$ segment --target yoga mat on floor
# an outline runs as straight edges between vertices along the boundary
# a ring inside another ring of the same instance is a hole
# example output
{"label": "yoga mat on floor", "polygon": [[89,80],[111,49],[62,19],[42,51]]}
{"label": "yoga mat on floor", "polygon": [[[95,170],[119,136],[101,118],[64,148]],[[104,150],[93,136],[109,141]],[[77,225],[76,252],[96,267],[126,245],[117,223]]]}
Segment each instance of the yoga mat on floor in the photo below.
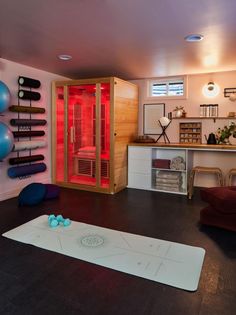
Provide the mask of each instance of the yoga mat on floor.
{"label": "yoga mat on floor", "polygon": [[71,225],[67,227],[59,226],[51,229],[48,225],[48,215],[43,215],[18,227],[3,234],[4,237],[69,256],[126,273],[186,290],[193,291],[197,290],[199,280],[205,253],[205,249],[152,238],[104,228],[83,223],[72,221]]}

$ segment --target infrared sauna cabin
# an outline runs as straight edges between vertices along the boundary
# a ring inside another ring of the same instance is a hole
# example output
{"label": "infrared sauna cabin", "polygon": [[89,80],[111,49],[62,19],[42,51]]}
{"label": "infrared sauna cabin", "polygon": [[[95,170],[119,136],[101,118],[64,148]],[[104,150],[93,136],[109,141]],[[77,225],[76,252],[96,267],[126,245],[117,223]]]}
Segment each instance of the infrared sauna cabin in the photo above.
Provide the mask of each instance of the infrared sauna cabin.
{"label": "infrared sauna cabin", "polygon": [[53,82],[52,132],[52,148],[53,182],[59,185],[67,187],[106,193],[116,193],[127,186],[127,144],[133,141],[137,135],[138,119],[138,87],[132,83],[113,77],[107,78],[60,81]]}

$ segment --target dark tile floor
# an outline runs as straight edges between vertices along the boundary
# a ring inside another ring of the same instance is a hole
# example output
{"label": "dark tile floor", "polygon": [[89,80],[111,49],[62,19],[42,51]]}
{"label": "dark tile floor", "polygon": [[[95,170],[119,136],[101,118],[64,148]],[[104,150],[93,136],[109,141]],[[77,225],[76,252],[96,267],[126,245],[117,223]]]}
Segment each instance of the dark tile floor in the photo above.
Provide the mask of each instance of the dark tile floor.
{"label": "dark tile floor", "polygon": [[200,199],[198,190],[191,201],[184,196],[131,189],[126,189],[115,195],[107,195],[67,189],[61,189],[60,199],[45,202],[37,206],[18,208],[16,198],[0,202],[0,230],[1,234],[42,214],[59,213],[73,220],[147,236],[205,248],[206,253],[198,290],[194,292],[189,292],[151,281],[119,272],[55,253],[0,237],[0,314],[27,314],[42,315],[46,314],[127,315],[168,315],[172,314],[191,315],[235,315],[236,303],[236,233],[211,227],[203,227],[198,224],[200,210],[205,205]]}

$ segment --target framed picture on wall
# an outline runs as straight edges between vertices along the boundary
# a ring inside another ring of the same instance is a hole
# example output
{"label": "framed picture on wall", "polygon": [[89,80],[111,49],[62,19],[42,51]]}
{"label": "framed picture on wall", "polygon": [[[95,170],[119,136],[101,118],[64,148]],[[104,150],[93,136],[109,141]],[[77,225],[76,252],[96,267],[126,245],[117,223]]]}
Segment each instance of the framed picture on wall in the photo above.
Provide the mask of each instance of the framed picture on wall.
{"label": "framed picture on wall", "polygon": [[163,103],[156,103],[154,104],[144,104],[143,107],[143,131],[144,135],[159,135],[162,133],[162,129],[158,121],[160,118],[165,116],[165,104]]}

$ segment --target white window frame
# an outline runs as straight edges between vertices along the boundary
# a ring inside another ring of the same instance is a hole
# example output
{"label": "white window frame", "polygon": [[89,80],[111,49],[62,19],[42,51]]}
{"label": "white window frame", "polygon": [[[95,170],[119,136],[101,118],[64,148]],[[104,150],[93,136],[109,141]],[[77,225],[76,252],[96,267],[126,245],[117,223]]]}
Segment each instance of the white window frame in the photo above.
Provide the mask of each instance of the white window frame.
{"label": "white window frame", "polygon": [[[162,77],[160,78],[155,78],[147,80],[147,99],[153,100],[170,99],[187,99],[188,82],[188,78],[185,74],[184,76]],[[183,95],[176,95],[156,96],[152,96],[152,88],[153,84],[158,83],[158,84],[162,83],[166,83],[167,84],[178,80],[183,80]]]}

